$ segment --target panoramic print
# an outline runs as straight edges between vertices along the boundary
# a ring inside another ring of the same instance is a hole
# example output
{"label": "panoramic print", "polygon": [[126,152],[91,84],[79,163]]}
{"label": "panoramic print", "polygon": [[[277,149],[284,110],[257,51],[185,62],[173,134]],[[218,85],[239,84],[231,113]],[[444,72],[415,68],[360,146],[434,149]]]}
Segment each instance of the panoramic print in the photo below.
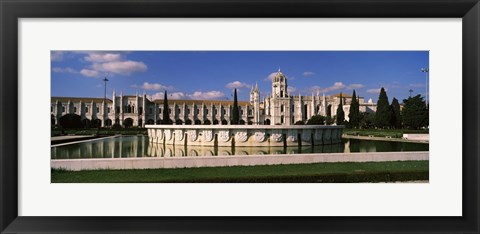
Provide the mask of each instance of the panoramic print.
{"label": "panoramic print", "polygon": [[386,183],[429,183],[429,51],[51,51],[51,183]]}

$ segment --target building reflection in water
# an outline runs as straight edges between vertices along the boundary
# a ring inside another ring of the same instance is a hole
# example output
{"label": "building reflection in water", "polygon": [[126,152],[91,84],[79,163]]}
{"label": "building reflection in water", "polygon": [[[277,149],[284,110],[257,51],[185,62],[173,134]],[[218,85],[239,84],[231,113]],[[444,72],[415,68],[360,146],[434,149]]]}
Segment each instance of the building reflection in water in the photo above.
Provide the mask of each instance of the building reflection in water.
{"label": "building reflection in water", "polygon": [[320,153],[379,152],[397,151],[428,151],[428,144],[421,144],[394,142],[347,140],[339,144],[317,146],[289,147],[238,147],[234,148],[228,147],[211,147],[175,145],[169,145],[150,143],[147,136],[133,136],[129,137],[115,137],[87,142],[51,147],[51,159],[58,159],[100,158],[119,158],[142,157],[174,157],[201,156],[260,155],[291,154]]}

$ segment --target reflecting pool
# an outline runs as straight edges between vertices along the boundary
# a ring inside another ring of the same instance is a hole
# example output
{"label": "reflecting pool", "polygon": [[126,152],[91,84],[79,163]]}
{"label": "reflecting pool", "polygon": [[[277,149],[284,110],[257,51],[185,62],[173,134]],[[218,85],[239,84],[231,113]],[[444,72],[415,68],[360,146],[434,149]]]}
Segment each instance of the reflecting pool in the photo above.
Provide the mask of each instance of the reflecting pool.
{"label": "reflecting pool", "polygon": [[92,158],[118,158],[141,157],[177,157],[200,156],[248,155],[271,154],[294,154],[319,153],[379,152],[406,151],[429,151],[429,144],[404,142],[363,140],[353,139],[343,139],[341,144],[301,147],[237,147],[233,149],[230,147],[219,147],[179,146],[150,143],[147,136],[120,136],[116,137],[106,138],[84,142],[51,147],[51,159],[69,159]]}

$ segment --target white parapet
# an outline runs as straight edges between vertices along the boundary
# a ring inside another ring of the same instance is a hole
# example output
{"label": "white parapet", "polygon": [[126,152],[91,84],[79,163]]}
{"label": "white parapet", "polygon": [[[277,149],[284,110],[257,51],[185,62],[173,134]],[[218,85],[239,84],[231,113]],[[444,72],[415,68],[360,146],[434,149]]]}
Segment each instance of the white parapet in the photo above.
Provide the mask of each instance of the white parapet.
{"label": "white parapet", "polygon": [[403,139],[415,141],[423,141],[428,142],[429,140],[429,134],[403,134]]}
{"label": "white parapet", "polygon": [[344,127],[345,126],[306,125],[293,125],[289,126],[279,125],[145,125],[148,131],[149,141],[154,143],[176,145],[209,146],[258,146],[262,147],[269,146],[285,146],[316,145],[333,144],[340,143]]}

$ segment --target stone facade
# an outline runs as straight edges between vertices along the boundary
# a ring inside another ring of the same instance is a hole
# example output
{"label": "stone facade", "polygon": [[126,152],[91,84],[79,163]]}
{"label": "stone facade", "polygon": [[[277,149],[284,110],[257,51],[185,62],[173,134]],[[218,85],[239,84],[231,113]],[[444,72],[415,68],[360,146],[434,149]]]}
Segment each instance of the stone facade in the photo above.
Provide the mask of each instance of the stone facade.
{"label": "stone facade", "polygon": [[[108,127],[116,123],[124,127],[152,125],[160,124],[164,111],[168,111],[171,120],[177,125],[229,125],[232,118],[233,101],[227,100],[168,100],[169,106],[168,110],[163,110],[163,99],[150,100],[145,93],[141,95],[123,95],[123,91],[118,97],[114,90],[111,99],[95,98],[51,97],[51,119],[52,125],[58,124],[61,117],[67,114],[78,114],[84,122],[93,122],[99,127]],[[340,102],[340,94],[329,96],[314,94],[310,96],[294,95],[289,94],[288,90],[287,77],[279,70],[272,80],[272,94],[262,99],[258,86],[252,87],[250,94],[250,101],[239,101],[240,125],[293,125],[299,121],[305,122],[314,115],[327,115],[327,107],[331,108],[332,118],[335,114]],[[358,97],[361,112],[376,112],[376,105],[371,99],[366,103],[362,97]],[[347,121],[352,96],[342,94],[344,112]]]}

